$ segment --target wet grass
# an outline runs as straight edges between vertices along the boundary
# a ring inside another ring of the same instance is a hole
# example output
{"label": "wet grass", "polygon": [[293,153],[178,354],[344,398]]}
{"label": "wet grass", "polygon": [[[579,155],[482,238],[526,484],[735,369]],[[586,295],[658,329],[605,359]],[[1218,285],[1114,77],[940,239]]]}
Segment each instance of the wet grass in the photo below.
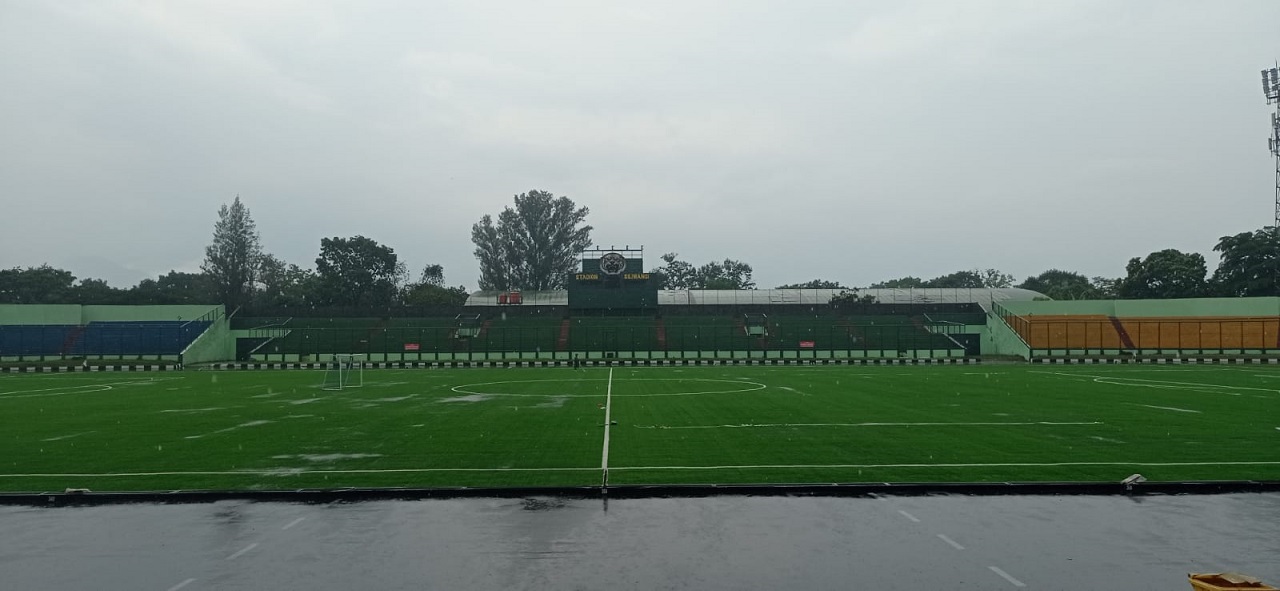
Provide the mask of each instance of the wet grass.
{"label": "wet grass", "polygon": [[320,371],[135,373],[0,376],[0,491],[46,491],[71,487],[98,490],[249,489],[379,487],[599,485],[601,477],[606,392],[612,391],[609,460],[610,484],[804,482],[1115,481],[1137,471],[1154,480],[1280,480],[1280,371],[1265,367],[966,367],[696,368],[623,368],[609,369],[368,370],[364,387],[335,392],[320,389]]}

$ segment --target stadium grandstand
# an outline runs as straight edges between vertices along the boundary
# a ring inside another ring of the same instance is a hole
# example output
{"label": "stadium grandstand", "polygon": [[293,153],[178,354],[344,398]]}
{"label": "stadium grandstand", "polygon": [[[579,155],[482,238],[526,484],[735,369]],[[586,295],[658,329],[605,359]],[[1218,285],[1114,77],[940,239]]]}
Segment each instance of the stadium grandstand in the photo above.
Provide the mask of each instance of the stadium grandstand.
{"label": "stadium grandstand", "polygon": [[579,268],[567,278],[567,289],[544,291],[477,291],[460,306],[427,309],[343,310],[308,309],[224,314],[222,306],[0,306],[0,363],[93,360],[154,360],[181,364],[224,361],[272,363],[324,363],[337,354],[356,354],[373,363],[432,363],[533,361],[556,364],[573,360],[623,360],[631,363],[751,360],[941,362],[990,358],[1072,362],[1205,356],[1265,358],[1280,352],[1280,298],[1212,298],[1179,300],[1053,301],[1038,292],[1015,288],[658,290],[659,278],[629,270],[644,269],[640,250],[584,251]]}

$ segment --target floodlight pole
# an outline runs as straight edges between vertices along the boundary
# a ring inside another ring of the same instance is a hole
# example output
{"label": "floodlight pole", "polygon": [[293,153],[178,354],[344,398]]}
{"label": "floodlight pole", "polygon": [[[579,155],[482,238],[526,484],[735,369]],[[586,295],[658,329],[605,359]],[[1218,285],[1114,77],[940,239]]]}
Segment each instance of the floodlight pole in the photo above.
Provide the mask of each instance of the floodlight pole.
{"label": "floodlight pole", "polygon": [[1276,104],[1276,111],[1271,114],[1271,128],[1268,143],[1269,148],[1274,157],[1276,178],[1275,193],[1275,217],[1274,228],[1280,232],[1280,63],[1276,67],[1261,71],[1264,94],[1268,105]]}

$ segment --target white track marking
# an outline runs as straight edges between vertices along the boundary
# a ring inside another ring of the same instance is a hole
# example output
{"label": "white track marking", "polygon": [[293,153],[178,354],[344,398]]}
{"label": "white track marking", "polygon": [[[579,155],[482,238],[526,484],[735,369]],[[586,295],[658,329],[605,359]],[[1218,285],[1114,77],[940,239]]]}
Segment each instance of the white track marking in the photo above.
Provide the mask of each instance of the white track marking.
{"label": "white track marking", "polygon": [[748,429],[748,427],[990,427],[1028,425],[1045,426],[1102,425],[1102,421],[1074,422],[1059,422],[1037,421],[1035,422],[783,422],[761,423],[742,423],[742,425],[685,425],[670,427],[659,425],[636,425],[637,429]]}
{"label": "white track marking", "polygon": [[296,519],[285,525],[280,529],[287,530],[295,526],[305,520],[305,517],[300,517]]}
{"label": "white track marking", "polygon": [[[930,464],[792,464],[746,465],[678,466],[612,466],[610,470],[723,470],[746,469],[846,469],[907,468],[988,468],[1011,467],[1132,466],[1175,467],[1202,466],[1267,466],[1280,465],[1280,461],[1227,461],[1223,462],[1073,462],[1051,463],[952,463]],[[200,471],[144,472],[122,473],[32,473],[0,474],[0,478],[108,478],[174,476],[272,476],[310,474],[330,475],[357,474],[429,473],[438,472],[558,472],[599,471],[599,467],[572,467],[568,468],[426,468],[392,469],[318,470],[293,470],[283,474],[280,470]]]}
{"label": "white track marking", "polygon": [[607,485],[608,477],[608,460],[610,436],[611,414],[611,392],[613,373],[612,366],[609,371],[609,377],[607,385],[606,394],[604,429],[604,434],[601,465],[602,475],[602,486]]}
{"label": "white track marking", "polygon": [[1157,409],[1173,411],[1187,413],[1192,413],[1201,414],[1203,411],[1170,407],[1160,406],[1141,404],[1135,404],[1135,406],[1139,406],[1153,409]]}
{"label": "white track marking", "polygon": [[177,591],[183,588],[196,581],[197,580],[193,578],[189,578],[168,589],[167,591]]}
{"label": "white track marking", "polygon": [[965,550],[964,546],[961,545],[950,538],[944,534],[938,533],[937,537],[957,550]]}
{"label": "white track marking", "polygon": [[244,548],[231,555],[227,557],[227,560],[234,560],[257,547],[258,543],[255,542],[250,544]]}
{"label": "white track marking", "polygon": [[989,566],[988,568],[993,572],[1003,578],[1014,586],[1017,587],[1026,587],[1024,583],[1013,577],[1001,569],[995,566]]}
{"label": "white track marking", "polygon": [[922,521],[911,514],[903,510],[898,510],[898,514],[899,513],[911,521],[915,523],[919,523]]}

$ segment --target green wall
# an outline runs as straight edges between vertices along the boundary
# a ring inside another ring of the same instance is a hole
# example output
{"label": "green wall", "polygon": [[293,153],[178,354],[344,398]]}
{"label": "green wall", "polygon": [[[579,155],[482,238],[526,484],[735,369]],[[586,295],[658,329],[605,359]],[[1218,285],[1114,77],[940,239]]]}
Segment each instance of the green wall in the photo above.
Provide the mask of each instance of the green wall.
{"label": "green wall", "polygon": [[194,305],[169,305],[135,306],[62,304],[58,305],[23,304],[0,304],[0,325],[39,325],[43,324],[64,325],[80,325],[98,321],[149,321],[172,320],[194,320],[222,306],[216,304]]}
{"label": "green wall", "polygon": [[62,305],[38,305],[0,304],[0,325],[76,325],[80,324],[82,306],[74,304]]}

